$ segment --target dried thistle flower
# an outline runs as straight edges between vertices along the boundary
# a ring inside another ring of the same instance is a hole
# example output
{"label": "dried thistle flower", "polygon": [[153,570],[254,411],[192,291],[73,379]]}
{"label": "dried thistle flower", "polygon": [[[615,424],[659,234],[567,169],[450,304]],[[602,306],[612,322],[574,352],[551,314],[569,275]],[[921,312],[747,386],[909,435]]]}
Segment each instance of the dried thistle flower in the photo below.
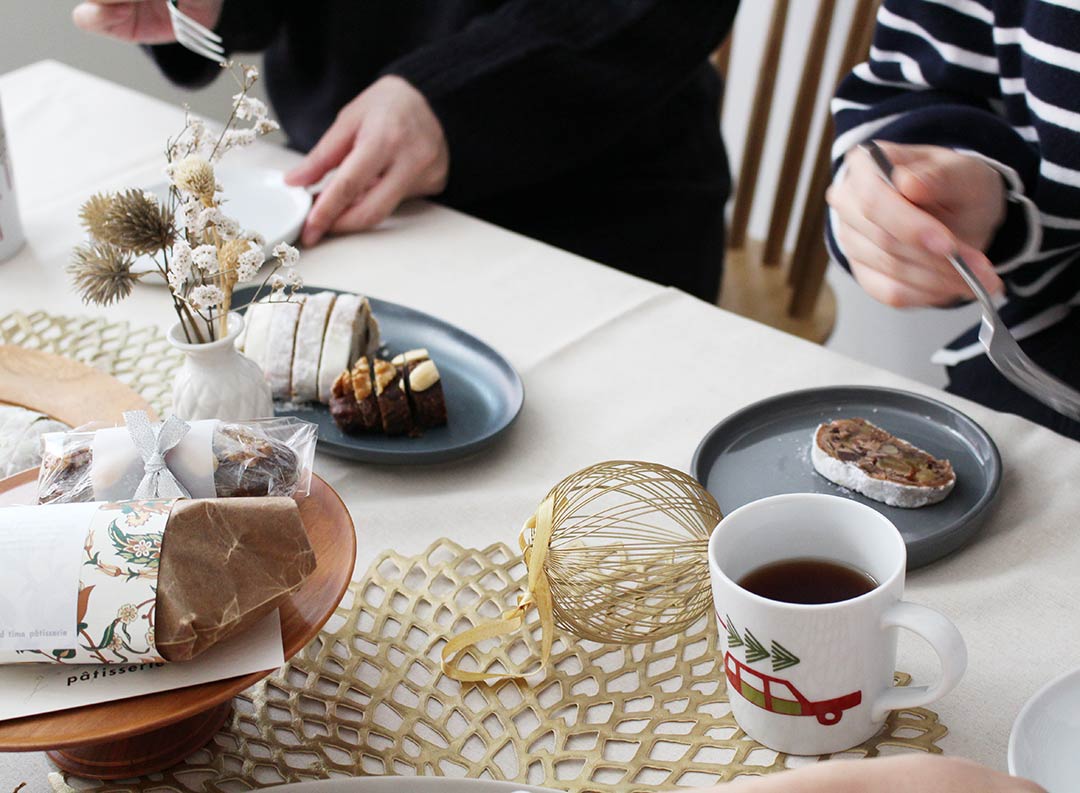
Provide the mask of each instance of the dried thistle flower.
{"label": "dried thistle flower", "polygon": [[153,254],[172,245],[175,234],[171,215],[165,207],[139,190],[130,189],[114,196],[100,229],[94,235],[98,240],[137,254]]}
{"label": "dried thistle flower", "polygon": [[91,236],[102,240],[106,232],[107,217],[112,207],[114,200],[114,195],[103,192],[92,195],[82,206],[80,210],[80,218],[84,227]]}
{"label": "dried thistle flower", "polygon": [[172,183],[179,189],[196,196],[205,202],[209,203],[213,200],[216,187],[216,182],[213,167],[208,161],[197,155],[190,155],[170,166]]}
{"label": "dried thistle flower", "polygon": [[114,245],[100,242],[85,242],[74,248],[73,259],[67,270],[84,302],[106,306],[126,298],[141,275],[131,272],[133,258],[130,253]]}

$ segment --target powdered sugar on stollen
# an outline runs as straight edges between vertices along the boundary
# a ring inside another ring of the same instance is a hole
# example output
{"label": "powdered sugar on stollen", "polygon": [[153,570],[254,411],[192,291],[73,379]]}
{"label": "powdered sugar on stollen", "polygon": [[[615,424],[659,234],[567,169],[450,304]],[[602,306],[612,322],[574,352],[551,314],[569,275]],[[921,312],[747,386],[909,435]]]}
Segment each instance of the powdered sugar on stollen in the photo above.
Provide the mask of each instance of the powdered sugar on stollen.
{"label": "powdered sugar on stollen", "polygon": [[264,372],[271,387],[272,394],[275,399],[287,399],[291,397],[291,379],[293,364],[293,356],[298,322],[302,306],[307,295],[294,294],[289,302],[274,303]]}
{"label": "powdered sugar on stollen", "polygon": [[334,381],[343,370],[350,367],[359,353],[359,337],[363,330],[361,311],[365,299],[354,294],[339,294],[332,308],[323,341],[321,358],[318,377],[318,398],[320,402],[328,402]]}
{"label": "powdered sugar on stollen", "polygon": [[318,376],[324,338],[328,321],[336,296],[334,292],[321,292],[308,295],[300,314],[299,322],[297,327],[292,369],[292,398],[299,402],[315,401],[318,397]]}

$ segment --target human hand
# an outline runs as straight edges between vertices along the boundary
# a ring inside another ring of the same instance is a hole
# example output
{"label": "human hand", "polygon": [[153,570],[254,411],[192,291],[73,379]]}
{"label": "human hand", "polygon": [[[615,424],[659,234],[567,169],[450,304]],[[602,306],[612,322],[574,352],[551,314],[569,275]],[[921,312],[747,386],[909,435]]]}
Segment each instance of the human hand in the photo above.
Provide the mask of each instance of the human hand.
{"label": "human hand", "polygon": [[404,79],[389,74],[376,81],[342,109],[334,122],[302,162],[286,176],[286,183],[305,186],[316,183],[334,167],[338,169],[309,212],[301,238],[304,245],[315,245],[327,232],[342,233],[372,228],[389,216],[400,203],[407,198],[437,194],[445,188],[449,163],[448,149],[441,125],[422,94]]}
{"label": "human hand", "polygon": [[[964,759],[910,754],[866,760],[834,760],[756,779],[734,788],[742,793],[907,793],[912,790],[921,793],[1047,793],[1041,787],[1029,781],[1009,776]],[[727,785],[690,793],[727,793]]]}
{"label": "human hand", "polygon": [[838,219],[834,232],[851,265],[852,274],[865,291],[880,302],[897,307],[949,305],[959,299],[972,299],[971,291],[944,257],[956,249],[990,293],[1003,293],[1004,285],[984,253],[1005,216],[1005,189],[1001,174],[980,159],[941,147],[879,143],[895,166],[892,174],[895,190],[881,179],[868,153],[857,147],[846,155],[847,172],[844,178],[830,187],[826,196]]}
{"label": "human hand", "polygon": [[[75,25],[85,31],[105,35],[124,41],[145,44],[160,44],[174,42],[175,36],[165,0],[92,0],[75,6],[72,17]],[[208,28],[214,29],[220,17],[223,0],[179,0],[179,10]]]}

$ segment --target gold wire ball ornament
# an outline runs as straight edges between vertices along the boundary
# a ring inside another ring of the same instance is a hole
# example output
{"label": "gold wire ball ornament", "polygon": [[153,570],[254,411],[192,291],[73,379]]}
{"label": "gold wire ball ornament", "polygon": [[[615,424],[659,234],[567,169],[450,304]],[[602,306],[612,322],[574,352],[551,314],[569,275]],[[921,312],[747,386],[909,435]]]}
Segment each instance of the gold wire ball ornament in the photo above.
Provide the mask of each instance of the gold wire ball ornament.
{"label": "gold wire ball ornament", "polygon": [[517,605],[498,620],[474,628],[450,639],[442,650],[443,669],[450,676],[461,681],[490,681],[523,677],[536,671],[496,673],[466,671],[457,666],[460,652],[483,641],[523,629],[530,609],[537,608],[542,630],[540,668],[548,661],[554,626],[593,642],[626,644],[655,641],[686,630],[710,608],[711,595],[707,555],[708,538],[722,516],[715,499],[695,479],[676,469],[653,463],[630,461],[607,461],[590,466],[566,477],[551,490],[522,530],[520,542],[528,572],[526,588]]}

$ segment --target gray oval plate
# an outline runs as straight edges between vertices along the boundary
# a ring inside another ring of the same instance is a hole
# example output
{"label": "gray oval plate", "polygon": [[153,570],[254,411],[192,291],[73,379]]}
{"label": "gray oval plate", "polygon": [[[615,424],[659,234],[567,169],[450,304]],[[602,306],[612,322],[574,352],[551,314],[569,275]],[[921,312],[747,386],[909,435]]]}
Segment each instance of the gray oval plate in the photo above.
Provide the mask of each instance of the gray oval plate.
{"label": "gray oval plate", "polygon": [[[717,500],[724,515],[751,501],[780,493],[811,492],[841,495],[871,506],[886,516],[898,527],[908,548],[908,569],[921,567],[950,553],[972,539],[997,492],[1001,476],[1001,460],[996,446],[984,430],[969,417],[942,402],[908,392],[884,388],[848,386],[804,390],[786,393],[753,404],[724,419],[703,438],[694,455],[691,472]],[[893,508],[836,485],[818,474],[809,461],[813,431],[821,422],[860,416],[938,457],[950,460],[958,478],[953,492],[940,503],[916,509]]]}
{"label": "gray oval plate", "polygon": [[[445,321],[402,305],[369,297],[372,309],[380,325],[384,344],[392,354],[420,347],[427,348],[440,369],[449,418],[447,426],[428,430],[420,437],[389,437],[378,435],[346,435],[335,425],[326,406],[321,404],[275,405],[277,415],[293,416],[317,423],[319,432],[318,448],[326,453],[349,459],[380,464],[412,464],[445,462],[469,455],[492,443],[513,424],[524,404],[524,388],[520,377],[506,359],[482,341]],[[233,300],[238,303],[246,303],[254,291],[252,286],[235,291]],[[342,291],[315,287],[304,287],[303,292]]]}

